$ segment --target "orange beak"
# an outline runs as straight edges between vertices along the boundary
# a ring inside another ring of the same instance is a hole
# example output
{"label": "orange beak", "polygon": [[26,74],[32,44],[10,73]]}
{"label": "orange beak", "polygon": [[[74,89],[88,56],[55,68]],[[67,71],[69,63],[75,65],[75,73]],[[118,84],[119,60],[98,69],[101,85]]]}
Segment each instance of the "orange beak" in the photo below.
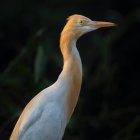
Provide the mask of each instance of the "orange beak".
{"label": "orange beak", "polygon": [[109,27],[116,26],[116,24],[111,22],[107,22],[97,21],[92,21],[88,23],[88,26],[100,28],[103,27]]}

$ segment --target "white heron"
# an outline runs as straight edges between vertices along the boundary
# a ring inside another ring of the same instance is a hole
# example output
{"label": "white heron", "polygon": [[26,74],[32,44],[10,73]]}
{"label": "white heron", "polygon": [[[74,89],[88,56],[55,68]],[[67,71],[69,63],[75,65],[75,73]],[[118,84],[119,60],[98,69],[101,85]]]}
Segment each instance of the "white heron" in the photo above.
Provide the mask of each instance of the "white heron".
{"label": "white heron", "polygon": [[85,16],[79,15],[73,15],[68,18],[67,23],[64,28],[61,34],[60,43],[60,47],[63,57],[64,63],[62,71],[59,76],[57,80],[54,84],[47,88],[46,88],[36,95],[26,106],[20,116],[11,135],[10,140],[61,140],[63,136],[66,126],[72,114],[77,103],[81,87],[82,77],[82,65],[79,53],[76,47],[76,43],[77,39],[86,33],[97,29],[101,27],[110,27],[115,25],[114,23],[108,22],[93,21]]}

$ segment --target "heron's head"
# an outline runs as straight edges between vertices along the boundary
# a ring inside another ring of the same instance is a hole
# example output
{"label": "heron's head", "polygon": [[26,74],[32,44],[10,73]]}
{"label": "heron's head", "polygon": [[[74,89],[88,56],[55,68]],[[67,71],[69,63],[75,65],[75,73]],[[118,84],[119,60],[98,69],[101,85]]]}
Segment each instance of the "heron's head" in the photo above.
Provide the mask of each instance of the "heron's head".
{"label": "heron's head", "polygon": [[90,19],[84,16],[80,15],[73,15],[69,17],[68,20],[68,21],[63,31],[67,31],[67,33],[72,32],[73,36],[77,39],[84,34],[95,30],[102,27],[108,27],[115,26],[115,24],[111,22],[94,21],[93,21]]}

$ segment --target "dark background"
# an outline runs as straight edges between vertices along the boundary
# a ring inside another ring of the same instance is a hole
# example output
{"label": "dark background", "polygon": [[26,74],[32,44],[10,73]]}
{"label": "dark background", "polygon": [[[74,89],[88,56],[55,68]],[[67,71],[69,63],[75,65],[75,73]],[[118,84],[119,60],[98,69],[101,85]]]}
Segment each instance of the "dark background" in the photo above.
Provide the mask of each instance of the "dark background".
{"label": "dark background", "polygon": [[66,18],[70,15],[75,14],[82,14],[94,20],[114,21],[118,26],[114,28],[102,29],[97,30],[84,36],[78,41],[77,46],[81,56],[83,64],[83,80],[81,92],[77,107],[67,127],[63,140],[140,140],[140,68],[139,64],[140,56],[140,4],[140,0],[129,0],[125,1],[119,0],[75,0],[71,1],[59,0],[8,0],[0,1],[0,140],[7,140],[9,137],[20,114],[25,106],[39,91],[55,82],[62,68],[63,63],[61,54],[59,48],[59,41],[60,33],[66,22]]}

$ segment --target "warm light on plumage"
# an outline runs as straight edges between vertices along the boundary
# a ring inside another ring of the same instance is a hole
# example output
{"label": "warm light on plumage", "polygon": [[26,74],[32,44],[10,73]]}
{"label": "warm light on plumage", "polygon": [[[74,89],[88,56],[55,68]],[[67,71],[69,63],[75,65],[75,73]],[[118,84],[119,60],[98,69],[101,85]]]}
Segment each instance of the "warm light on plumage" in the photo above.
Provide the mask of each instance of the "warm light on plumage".
{"label": "warm light on plumage", "polygon": [[86,17],[81,15],[73,15],[68,18],[68,21],[61,34],[60,43],[60,47],[63,57],[64,62],[63,69],[57,80],[54,84],[47,88],[43,90],[32,99],[27,105],[20,116],[12,133],[10,140],[61,140],[63,136],[66,126],[72,114],[77,103],[81,87],[82,77],[82,65],[79,53],[76,47],[76,40],[84,34],[99,28],[102,27],[108,27],[116,25],[110,22],[101,22],[93,21]]}

